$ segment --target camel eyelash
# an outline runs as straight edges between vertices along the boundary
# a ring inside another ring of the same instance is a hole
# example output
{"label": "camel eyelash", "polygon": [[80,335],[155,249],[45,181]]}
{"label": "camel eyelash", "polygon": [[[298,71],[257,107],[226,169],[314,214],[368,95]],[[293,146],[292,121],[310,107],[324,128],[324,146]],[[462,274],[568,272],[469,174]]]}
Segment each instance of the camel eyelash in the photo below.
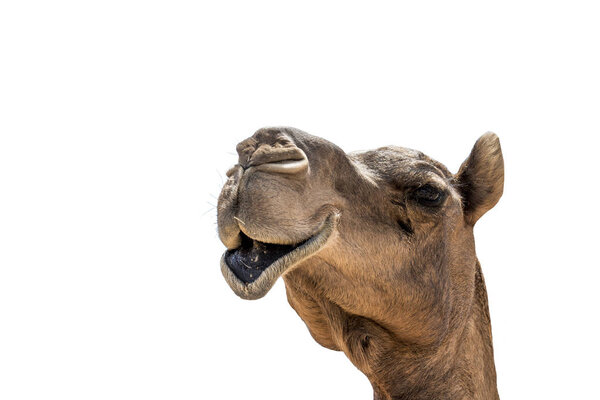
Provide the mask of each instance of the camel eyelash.
{"label": "camel eyelash", "polygon": [[414,190],[411,194],[411,198],[421,205],[428,207],[436,207],[442,205],[448,194],[446,191],[430,184],[426,184]]}

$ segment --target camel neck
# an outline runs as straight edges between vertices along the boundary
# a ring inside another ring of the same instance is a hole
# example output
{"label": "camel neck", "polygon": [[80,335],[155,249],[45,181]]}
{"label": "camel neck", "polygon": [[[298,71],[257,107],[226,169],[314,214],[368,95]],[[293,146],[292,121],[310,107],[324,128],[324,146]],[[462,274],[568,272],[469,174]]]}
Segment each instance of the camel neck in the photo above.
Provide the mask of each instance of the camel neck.
{"label": "camel neck", "polygon": [[462,326],[449,334],[447,338],[436,348],[409,352],[405,351],[391,352],[390,368],[394,371],[385,371],[385,380],[379,379],[377,375],[372,375],[370,379],[374,389],[374,400],[464,399],[495,400],[499,399],[496,383],[496,375],[493,356],[491,329],[485,285],[478,262],[475,280],[475,291],[470,316]]}

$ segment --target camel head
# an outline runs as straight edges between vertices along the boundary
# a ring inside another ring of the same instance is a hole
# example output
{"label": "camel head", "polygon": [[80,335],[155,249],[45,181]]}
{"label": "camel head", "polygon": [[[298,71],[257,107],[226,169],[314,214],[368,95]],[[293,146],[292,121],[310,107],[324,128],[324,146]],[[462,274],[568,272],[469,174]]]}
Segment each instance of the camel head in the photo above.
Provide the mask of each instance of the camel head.
{"label": "camel head", "polygon": [[[456,174],[452,174],[444,165],[415,150],[394,146],[347,154],[333,143],[292,128],[264,128],[237,145],[239,161],[230,171],[218,203],[218,226],[220,239],[227,248],[221,260],[221,266],[225,279],[236,294],[244,299],[256,299],[265,295],[280,276],[284,278],[289,302],[305,322],[314,338],[325,347],[353,353],[346,333],[337,330],[333,321],[341,315],[358,316],[371,327],[405,344],[428,345],[440,343],[453,328],[461,324],[476,294],[476,275],[478,268],[473,237],[473,226],[480,217],[497,203],[503,191],[503,161],[498,137],[491,133],[481,136]],[[360,342],[364,348],[366,337],[376,338],[376,333],[362,334]],[[374,366],[361,366],[356,358],[354,362],[364,371]]]}

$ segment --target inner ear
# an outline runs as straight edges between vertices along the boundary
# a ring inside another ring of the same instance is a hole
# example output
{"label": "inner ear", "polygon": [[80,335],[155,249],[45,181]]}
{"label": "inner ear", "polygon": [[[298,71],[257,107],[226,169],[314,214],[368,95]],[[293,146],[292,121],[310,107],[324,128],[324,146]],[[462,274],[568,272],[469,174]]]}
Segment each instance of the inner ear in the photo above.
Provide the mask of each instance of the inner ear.
{"label": "inner ear", "polygon": [[493,133],[489,132],[480,137],[475,144],[468,158],[464,161],[455,177],[458,189],[461,194],[463,203],[463,209],[466,221],[471,224],[475,224],[480,217],[498,202],[503,193],[504,175],[504,163],[499,138]]}

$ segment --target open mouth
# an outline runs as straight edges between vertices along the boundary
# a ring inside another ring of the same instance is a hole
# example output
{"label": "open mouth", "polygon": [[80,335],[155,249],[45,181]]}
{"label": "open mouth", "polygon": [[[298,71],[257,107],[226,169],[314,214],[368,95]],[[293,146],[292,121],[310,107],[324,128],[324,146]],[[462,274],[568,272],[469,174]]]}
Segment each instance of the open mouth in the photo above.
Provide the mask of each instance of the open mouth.
{"label": "open mouth", "polygon": [[303,245],[307,240],[297,244],[291,245],[282,245],[265,243],[252,239],[240,232],[242,240],[239,248],[226,252],[225,257],[227,264],[237,278],[247,284],[255,281],[262,273],[266,269],[274,262],[285,255],[290,253],[295,249]]}
{"label": "open mouth", "polygon": [[236,294],[245,299],[257,299],[263,297],[270,289],[278,278],[292,266],[314,254],[323,247],[335,229],[339,214],[334,213],[329,215],[321,225],[316,233],[304,241],[291,245],[270,244],[255,240],[241,233],[242,241],[238,248],[226,251],[221,260],[221,270],[227,282]]}

